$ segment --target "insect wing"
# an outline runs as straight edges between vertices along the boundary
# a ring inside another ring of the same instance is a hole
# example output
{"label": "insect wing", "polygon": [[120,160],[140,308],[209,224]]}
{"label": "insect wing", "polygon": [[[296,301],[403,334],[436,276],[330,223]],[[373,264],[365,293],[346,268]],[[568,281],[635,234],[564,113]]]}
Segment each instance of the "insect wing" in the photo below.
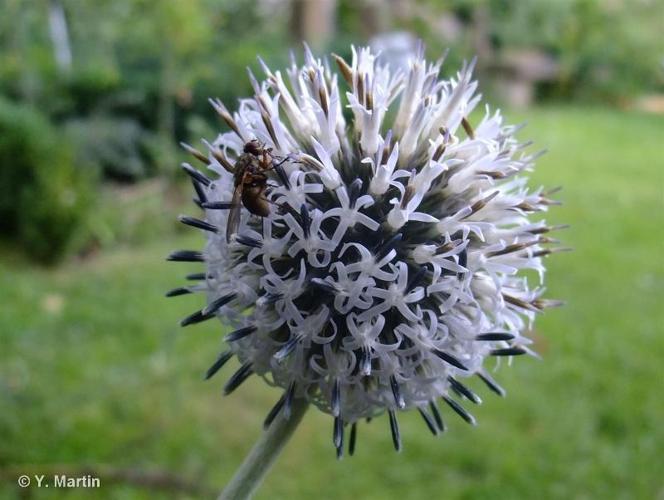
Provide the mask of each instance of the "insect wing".
{"label": "insect wing", "polygon": [[243,182],[240,182],[235,188],[232,198],[226,230],[226,239],[229,243],[232,235],[236,233],[239,226],[241,209],[241,201],[243,189]]}

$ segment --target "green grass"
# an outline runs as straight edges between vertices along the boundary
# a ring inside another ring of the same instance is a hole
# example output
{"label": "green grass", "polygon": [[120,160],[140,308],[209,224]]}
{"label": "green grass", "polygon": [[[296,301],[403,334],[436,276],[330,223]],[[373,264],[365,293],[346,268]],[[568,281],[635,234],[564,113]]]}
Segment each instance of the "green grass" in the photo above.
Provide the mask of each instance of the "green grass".
{"label": "green grass", "polygon": [[[567,307],[549,311],[537,322],[536,345],[544,360],[520,359],[511,367],[504,366],[496,375],[509,393],[503,400],[474,385],[484,396],[484,405],[473,409],[480,425],[474,429],[448,413],[449,433],[435,440],[414,412],[400,416],[405,451],[393,453],[386,417],[359,428],[357,456],[335,461],[330,417],[311,410],[260,491],[258,498],[477,499],[661,498],[664,493],[662,470],[664,400],[661,396],[664,336],[663,160],[664,127],[662,118],[597,109],[544,108],[511,119],[529,119],[521,138],[534,138],[550,151],[540,162],[532,183],[553,186],[561,184],[564,206],[551,212],[550,223],[571,222],[572,228],[558,235],[576,251],[549,260],[549,296],[567,300]],[[221,398],[221,383],[234,367],[226,367],[220,378],[204,383],[201,375],[221,349],[221,329],[212,322],[180,330],[177,320],[200,306],[201,296],[163,299],[163,291],[180,284],[182,276],[196,266],[166,263],[163,258],[172,248],[198,248],[202,242],[193,234],[150,243],[139,248],[111,250],[84,262],[72,262],[52,271],[32,268],[16,255],[5,255],[0,261],[0,470],[0,498],[19,497],[15,481],[19,471],[36,472],[48,466],[101,464],[144,471],[167,470],[213,489],[225,483],[260,433],[262,419],[280,393],[253,378],[229,398]],[[127,485],[104,483],[94,498],[155,498],[155,492]],[[35,498],[92,498],[87,490],[31,490]]]}

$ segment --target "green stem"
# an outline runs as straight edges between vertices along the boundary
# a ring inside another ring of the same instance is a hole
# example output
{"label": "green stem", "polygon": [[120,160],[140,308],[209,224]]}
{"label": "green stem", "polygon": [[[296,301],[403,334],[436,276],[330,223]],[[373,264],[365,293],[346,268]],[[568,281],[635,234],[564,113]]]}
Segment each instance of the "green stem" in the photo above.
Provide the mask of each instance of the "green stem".
{"label": "green stem", "polygon": [[283,418],[283,415],[278,415],[258,440],[234,476],[218,497],[218,500],[244,500],[250,498],[262,481],[283,448],[290,438],[300,422],[308,407],[308,402],[303,399],[294,399],[291,406],[291,413],[288,419]]}

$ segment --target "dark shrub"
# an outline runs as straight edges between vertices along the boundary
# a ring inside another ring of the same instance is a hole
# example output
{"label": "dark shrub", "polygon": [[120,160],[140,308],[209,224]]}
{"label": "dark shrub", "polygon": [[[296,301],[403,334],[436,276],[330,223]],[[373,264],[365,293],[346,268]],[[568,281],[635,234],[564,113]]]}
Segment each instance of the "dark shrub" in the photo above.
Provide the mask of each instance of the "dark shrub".
{"label": "dark shrub", "polygon": [[[75,146],[77,163],[89,164],[104,178],[122,182],[133,182],[157,174],[165,162],[160,153],[162,149],[158,136],[143,127],[136,121],[130,118],[101,115],[94,115],[90,117],[71,120],[65,125],[66,133]],[[170,151],[174,148],[169,143]]]}
{"label": "dark shrub", "polygon": [[71,146],[55,128],[37,111],[0,99],[0,232],[4,238],[15,241],[32,257],[50,264],[62,257],[84,222],[89,201],[90,182],[87,173],[75,168],[72,162],[73,156]]}

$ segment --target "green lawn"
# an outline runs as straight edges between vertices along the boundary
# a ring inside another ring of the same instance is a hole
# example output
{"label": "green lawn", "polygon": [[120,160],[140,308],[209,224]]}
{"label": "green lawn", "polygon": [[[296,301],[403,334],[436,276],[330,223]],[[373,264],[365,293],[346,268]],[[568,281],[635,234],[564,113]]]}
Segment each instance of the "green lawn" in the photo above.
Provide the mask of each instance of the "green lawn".
{"label": "green lawn", "polygon": [[[660,383],[664,377],[664,160],[664,120],[660,117],[594,109],[546,108],[510,116],[514,122],[527,117],[528,125],[519,135],[549,149],[532,182],[565,186],[559,197],[565,205],[551,214],[549,222],[573,224],[559,236],[576,251],[550,259],[549,296],[567,300],[567,307],[548,311],[537,324],[536,340],[544,361],[521,358],[495,375],[509,393],[503,400],[474,385],[484,397],[484,404],[473,410],[480,424],[474,429],[448,413],[449,433],[435,440],[415,413],[401,415],[403,453],[393,453],[387,417],[359,427],[356,457],[335,460],[330,417],[311,410],[260,491],[258,499],[322,498],[327,499],[579,499],[602,498],[646,499],[663,497],[664,405]],[[253,378],[227,399],[221,396],[222,381],[234,367],[226,367],[220,377],[204,383],[201,376],[221,349],[221,328],[213,322],[180,330],[177,320],[201,305],[202,296],[163,299],[163,291],[180,284],[181,278],[197,266],[163,261],[171,249],[199,247],[202,241],[192,232],[135,248],[109,251],[83,262],[71,262],[53,270],[37,270],[12,253],[0,258],[0,498],[19,498],[16,476],[66,466],[72,469],[87,466],[169,472],[213,491],[226,482],[260,432],[261,421],[280,393]],[[156,491],[102,479],[102,490],[30,490],[34,498],[160,498]],[[161,493],[165,499],[186,494]]]}

